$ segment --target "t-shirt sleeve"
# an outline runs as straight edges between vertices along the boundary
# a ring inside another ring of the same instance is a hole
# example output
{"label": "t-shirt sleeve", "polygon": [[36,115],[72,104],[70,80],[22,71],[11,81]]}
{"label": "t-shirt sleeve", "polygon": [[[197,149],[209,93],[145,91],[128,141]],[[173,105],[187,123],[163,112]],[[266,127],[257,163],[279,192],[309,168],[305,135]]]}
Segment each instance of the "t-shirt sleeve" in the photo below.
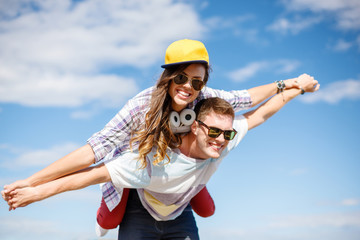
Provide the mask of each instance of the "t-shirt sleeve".
{"label": "t-shirt sleeve", "polygon": [[228,145],[229,151],[236,147],[241,141],[244,138],[248,131],[248,126],[247,119],[242,115],[236,115],[233,123],[233,127],[237,132],[237,133],[234,139],[230,141]]}
{"label": "t-shirt sleeve", "polygon": [[143,188],[149,185],[150,181],[151,169],[151,165],[148,164],[148,167],[142,168],[138,159],[138,153],[136,152],[127,151],[122,153],[115,157],[108,158],[107,156],[105,159],[105,165],[109,173],[111,180],[116,189],[127,188]]}

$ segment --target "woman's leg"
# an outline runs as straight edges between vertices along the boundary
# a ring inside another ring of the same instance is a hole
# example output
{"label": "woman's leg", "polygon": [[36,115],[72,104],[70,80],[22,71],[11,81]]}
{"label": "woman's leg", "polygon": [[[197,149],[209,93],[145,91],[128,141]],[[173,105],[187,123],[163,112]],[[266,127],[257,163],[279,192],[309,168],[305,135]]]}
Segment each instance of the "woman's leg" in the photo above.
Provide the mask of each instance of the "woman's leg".
{"label": "woman's leg", "polygon": [[215,206],[214,202],[207,189],[206,186],[195,196],[194,196],[190,202],[192,208],[199,216],[204,217],[208,217],[213,215],[215,211]]}
{"label": "woman's leg", "polygon": [[125,211],[128,199],[129,191],[129,189],[124,189],[120,203],[116,206],[114,210],[110,212],[106,205],[106,204],[103,198],[102,199],[101,204],[97,212],[97,222],[102,228],[107,229],[113,229],[117,227],[121,222],[123,218]]}

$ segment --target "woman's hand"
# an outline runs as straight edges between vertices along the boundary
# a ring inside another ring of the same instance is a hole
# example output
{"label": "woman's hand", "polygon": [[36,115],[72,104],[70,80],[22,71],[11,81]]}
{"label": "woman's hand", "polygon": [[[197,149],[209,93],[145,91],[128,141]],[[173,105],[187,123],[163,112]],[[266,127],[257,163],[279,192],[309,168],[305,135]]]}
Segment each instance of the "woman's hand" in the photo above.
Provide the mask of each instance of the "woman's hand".
{"label": "woman's hand", "polygon": [[304,89],[305,92],[314,92],[319,90],[320,86],[320,84],[318,84],[318,81],[314,79],[315,78],[307,74],[301,74],[297,79],[297,83],[298,83],[300,88]]}
{"label": "woman's hand", "polygon": [[30,185],[26,179],[24,180],[19,180],[14,182],[14,183],[7,185],[4,186],[4,190],[0,192],[4,200],[6,201],[10,200],[11,196],[11,194],[14,190],[23,188],[28,187],[30,187]]}
{"label": "woman's hand", "polygon": [[285,89],[297,88],[300,89],[300,87],[298,83],[298,78],[294,78],[285,80],[284,79]]}
{"label": "woman's hand", "polygon": [[9,210],[14,210],[19,207],[24,207],[34,202],[41,200],[41,199],[36,189],[38,187],[26,187],[24,188],[16,189],[10,192],[9,194],[9,198],[7,202],[9,206]]}

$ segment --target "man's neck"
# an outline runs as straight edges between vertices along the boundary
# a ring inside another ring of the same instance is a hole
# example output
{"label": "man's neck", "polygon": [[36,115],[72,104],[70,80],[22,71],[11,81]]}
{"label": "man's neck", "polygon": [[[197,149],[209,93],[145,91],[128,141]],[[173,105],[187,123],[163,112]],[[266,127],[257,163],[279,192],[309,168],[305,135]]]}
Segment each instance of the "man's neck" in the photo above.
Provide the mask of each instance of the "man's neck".
{"label": "man's neck", "polygon": [[194,152],[193,148],[194,150],[195,138],[194,140],[191,136],[191,134],[186,134],[186,135],[182,137],[182,143],[179,148],[182,154],[183,154],[188,157],[195,158],[196,158],[195,154],[192,152]]}

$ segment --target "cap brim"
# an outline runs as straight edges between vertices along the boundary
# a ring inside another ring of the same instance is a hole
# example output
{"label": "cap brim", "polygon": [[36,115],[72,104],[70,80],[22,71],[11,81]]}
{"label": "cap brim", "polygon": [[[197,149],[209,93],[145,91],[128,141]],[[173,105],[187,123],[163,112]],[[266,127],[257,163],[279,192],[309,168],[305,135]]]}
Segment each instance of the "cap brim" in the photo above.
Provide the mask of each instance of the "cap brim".
{"label": "cap brim", "polygon": [[185,64],[200,63],[208,64],[208,62],[204,60],[195,60],[193,61],[187,61],[174,63],[161,65],[162,68],[168,68],[173,67],[179,65]]}

